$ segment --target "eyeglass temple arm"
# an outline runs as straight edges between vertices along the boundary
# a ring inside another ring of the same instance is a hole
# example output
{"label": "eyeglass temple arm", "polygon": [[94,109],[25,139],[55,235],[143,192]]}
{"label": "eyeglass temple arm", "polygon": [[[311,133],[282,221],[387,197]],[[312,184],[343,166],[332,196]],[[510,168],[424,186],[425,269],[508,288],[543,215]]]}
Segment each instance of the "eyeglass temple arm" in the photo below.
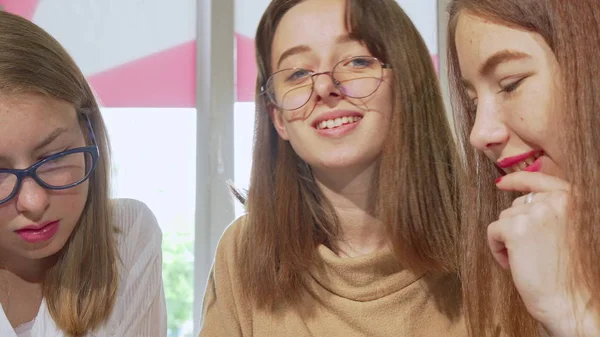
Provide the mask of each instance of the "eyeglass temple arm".
{"label": "eyeglass temple arm", "polygon": [[92,127],[91,122],[87,114],[82,113],[82,115],[85,121],[85,123],[90,135],[92,143],[92,145],[96,146],[97,144],[95,135]]}

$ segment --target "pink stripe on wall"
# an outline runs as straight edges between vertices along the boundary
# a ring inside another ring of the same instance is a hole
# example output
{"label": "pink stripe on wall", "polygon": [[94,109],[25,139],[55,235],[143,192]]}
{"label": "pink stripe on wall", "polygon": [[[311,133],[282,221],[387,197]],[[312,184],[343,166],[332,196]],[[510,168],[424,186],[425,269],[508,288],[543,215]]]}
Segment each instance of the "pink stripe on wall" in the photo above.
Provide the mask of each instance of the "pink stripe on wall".
{"label": "pink stripe on wall", "polygon": [[438,75],[439,75],[439,58],[437,54],[432,54],[431,57],[434,64],[435,70]]}
{"label": "pink stripe on wall", "polygon": [[248,37],[238,33],[235,34],[236,42],[236,100],[242,102],[249,102],[254,101],[256,80],[257,76],[256,59],[255,54],[254,39]]}
{"label": "pink stripe on wall", "polygon": [[101,105],[107,107],[196,107],[196,41],[191,41],[181,45],[165,50],[88,77],[89,81],[99,98]]}
{"label": "pink stripe on wall", "polygon": [[35,12],[38,6],[39,0],[0,0],[0,6],[3,6],[4,11],[12,13],[23,17],[27,19],[32,20]]}

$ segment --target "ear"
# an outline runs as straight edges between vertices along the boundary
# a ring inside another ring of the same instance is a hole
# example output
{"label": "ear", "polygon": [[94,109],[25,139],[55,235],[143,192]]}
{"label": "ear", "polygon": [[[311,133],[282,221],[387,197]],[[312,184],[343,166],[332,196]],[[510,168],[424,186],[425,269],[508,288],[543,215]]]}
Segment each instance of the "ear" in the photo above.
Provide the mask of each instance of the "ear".
{"label": "ear", "polygon": [[282,112],[276,109],[272,108],[269,109],[269,114],[271,118],[273,124],[280,137],[288,142],[289,138],[287,132],[286,126],[282,115]]}

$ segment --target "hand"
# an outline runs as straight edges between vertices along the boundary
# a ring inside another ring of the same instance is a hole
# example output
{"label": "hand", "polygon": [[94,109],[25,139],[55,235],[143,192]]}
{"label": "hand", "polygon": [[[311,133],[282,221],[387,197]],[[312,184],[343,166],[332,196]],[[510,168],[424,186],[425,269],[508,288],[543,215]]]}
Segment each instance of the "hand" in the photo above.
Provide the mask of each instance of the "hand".
{"label": "hand", "polygon": [[[516,191],[525,193],[534,192],[531,202],[526,204],[526,195],[515,199],[511,207],[501,213],[498,220],[488,226],[488,242],[494,257],[503,268],[510,269],[514,283],[531,315],[547,329],[551,336],[576,336],[577,321],[583,324],[585,310],[586,292],[570,292],[573,277],[569,268],[571,255],[568,240],[568,204],[570,185],[564,180],[537,172],[516,172],[503,177],[497,184],[498,188],[507,191]],[[591,334],[595,336],[600,335],[600,330]]]}

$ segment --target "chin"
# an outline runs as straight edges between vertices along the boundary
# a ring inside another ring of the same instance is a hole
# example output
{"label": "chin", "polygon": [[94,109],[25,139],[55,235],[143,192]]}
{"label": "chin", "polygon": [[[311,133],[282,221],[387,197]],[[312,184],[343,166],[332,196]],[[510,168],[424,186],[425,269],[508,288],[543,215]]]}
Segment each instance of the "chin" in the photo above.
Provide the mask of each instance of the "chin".
{"label": "chin", "polygon": [[53,256],[60,252],[64,247],[68,239],[62,236],[58,235],[57,236],[35,248],[31,249],[26,253],[26,257],[32,260],[40,260],[48,258]]}

